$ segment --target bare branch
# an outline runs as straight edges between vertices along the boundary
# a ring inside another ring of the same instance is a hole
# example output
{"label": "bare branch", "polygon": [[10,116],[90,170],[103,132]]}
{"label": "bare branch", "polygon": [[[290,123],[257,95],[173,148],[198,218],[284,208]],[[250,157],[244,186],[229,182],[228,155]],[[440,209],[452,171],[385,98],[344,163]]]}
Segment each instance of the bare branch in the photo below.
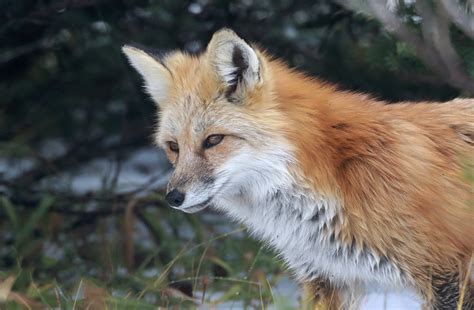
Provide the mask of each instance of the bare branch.
{"label": "bare branch", "polygon": [[[460,61],[451,43],[449,35],[449,24],[444,20],[438,25],[432,16],[425,12],[424,17],[431,20],[425,25],[436,24],[434,31],[438,37],[432,41],[434,43],[426,42],[421,38],[406,25],[404,24],[398,16],[387,8],[385,1],[375,0],[366,0],[374,15],[382,24],[387,30],[400,40],[405,42],[414,48],[417,55],[429,68],[451,85],[459,89],[466,91],[471,94],[474,94],[474,82],[463,69]],[[429,38],[427,25],[424,31],[424,39]],[[446,43],[449,50],[440,52]],[[416,1],[417,4],[421,1]]]}
{"label": "bare branch", "polygon": [[444,10],[451,21],[453,23],[461,30],[467,35],[474,40],[474,18],[468,14],[466,9],[463,9],[461,5],[458,1],[452,0],[439,0],[440,5]]}
{"label": "bare branch", "polygon": [[73,145],[65,154],[53,159],[46,165],[36,165],[31,169],[16,177],[13,181],[16,183],[25,185],[28,184],[32,184],[40,179],[54,175],[65,170],[66,168],[69,169],[79,166],[95,158],[112,154],[115,152],[129,150],[146,143],[146,134],[144,134],[142,130],[135,130],[133,136],[128,137],[127,141],[120,142],[110,145],[104,145],[103,141],[104,137],[99,137],[83,142],[79,142]]}
{"label": "bare branch", "polygon": [[437,73],[441,75],[445,74],[444,68],[439,68],[440,59],[437,54],[432,51],[431,49],[427,48],[422,39],[414,32],[410,29],[392,12],[387,8],[384,1],[372,0],[367,0],[375,16],[382,24],[386,29],[399,39],[407,43],[413,47],[420,58],[424,62]]}
{"label": "bare branch", "polygon": [[[126,193],[116,194],[111,194],[104,197],[99,194],[88,193],[71,195],[61,192],[47,192],[50,195],[56,198],[55,202],[49,211],[66,215],[84,217],[96,217],[117,215],[125,212],[127,204],[136,197],[140,193],[137,189]],[[36,208],[43,197],[44,193],[33,191],[28,191],[20,195],[18,192],[13,196],[5,195],[13,204],[21,206],[25,208],[32,209]],[[164,191],[161,189],[156,189],[153,194],[149,194],[138,199],[137,206],[141,207],[152,206],[166,206],[167,204],[164,200]],[[82,208],[75,208],[71,206],[77,205],[86,204],[89,203],[98,203],[113,207],[99,208],[92,210],[86,210]],[[145,185],[142,189],[148,188]]]}
{"label": "bare branch", "polygon": [[34,9],[26,16],[22,18],[18,19],[13,19],[0,27],[0,35],[4,33],[14,26],[18,26],[18,24],[30,23],[39,25],[44,24],[45,20],[50,20],[54,16],[67,10],[72,9],[78,9],[90,7],[106,1],[107,0],[59,0],[48,5],[40,4]]}
{"label": "bare branch", "polygon": [[461,60],[453,46],[450,36],[450,32],[449,29],[450,23],[443,9],[438,5],[434,10],[426,0],[418,0],[415,4],[417,12],[422,18],[422,24],[421,24],[424,41],[426,46],[435,50],[443,63],[438,66],[443,66],[445,71],[449,74],[447,80],[453,85],[466,90],[474,94],[474,80],[471,79],[465,70]]}
{"label": "bare branch", "polygon": [[27,54],[35,52],[42,49],[49,48],[55,43],[52,40],[42,39],[41,40],[29,43],[25,45],[13,48],[1,54],[0,55],[0,65],[2,65]]}

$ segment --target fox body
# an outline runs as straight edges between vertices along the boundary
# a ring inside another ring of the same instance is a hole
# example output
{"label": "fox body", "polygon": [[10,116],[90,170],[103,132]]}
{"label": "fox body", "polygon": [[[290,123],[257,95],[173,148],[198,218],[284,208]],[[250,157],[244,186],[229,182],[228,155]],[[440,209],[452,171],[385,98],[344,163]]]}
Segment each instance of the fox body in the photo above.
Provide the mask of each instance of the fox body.
{"label": "fox body", "polygon": [[248,44],[231,31],[225,29],[215,33],[205,52],[197,57],[177,51],[158,59],[138,49],[126,46],[123,50],[132,64],[144,78],[146,89],[159,106],[159,122],[155,142],[164,149],[175,168],[169,183],[167,199],[172,207],[190,213],[212,206],[247,226],[251,233],[276,249],[298,279],[308,287],[314,299],[327,300],[335,308],[355,305],[357,288],[371,282],[414,288],[432,308],[455,308],[462,298],[467,308],[474,307],[474,294],[468,271],[474,247],[473,190],[463,177],[463,172],[473,168],[474,100],[460,99],[447,103],[411,103],[387,104],[361,94],[339,91],[335,87],[297,72]]}

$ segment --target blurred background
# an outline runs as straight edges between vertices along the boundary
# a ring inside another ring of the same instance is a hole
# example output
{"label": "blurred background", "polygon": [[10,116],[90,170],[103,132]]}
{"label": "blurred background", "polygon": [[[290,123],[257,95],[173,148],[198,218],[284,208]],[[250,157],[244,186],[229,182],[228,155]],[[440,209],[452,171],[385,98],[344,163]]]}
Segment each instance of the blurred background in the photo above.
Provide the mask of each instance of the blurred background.
{"label": "blurred background", "polygon": [[[244,229],[212,211],[191,215],[171,210],[162,200],[162,193],[171,169],[163,154],[152,146],[151,137],[156,120],[156,107],[143,92],[139,76],[127,63],[120,50],[123,44],[137,44],[159,51],[183,49],[196,54],[204,49],[213,32],[224,26],[229,27],[248,40],[255,42],[294,67],[350,90],[369,93],[388,102],[415,100],[439,101],[474,95],[474,2],[451,0],[357,0],[353,1],[253,0],[195,0],[191,1],[125,0],[0,0],[0,308],[13,309],[55,307],[61,309],[154,309],[158,306],[174,308],[248,308],[299,309],[297,286],[271,250],[250,239]],[[391,308],[417,308],[417,300],[405,293],[382,292],[371,294],[364,304],[366,309],[379,309],[384,304]]]}

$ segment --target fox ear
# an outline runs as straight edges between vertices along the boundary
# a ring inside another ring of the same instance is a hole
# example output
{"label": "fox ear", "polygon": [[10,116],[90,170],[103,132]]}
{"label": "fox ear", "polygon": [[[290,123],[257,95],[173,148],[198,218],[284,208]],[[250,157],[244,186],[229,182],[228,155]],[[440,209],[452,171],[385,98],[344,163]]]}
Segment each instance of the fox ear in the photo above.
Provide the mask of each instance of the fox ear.
{"label": "fox ear", "polygon": [[222,29],[214,34],[207,48],[209,54],[209,58],[219,78],[226,86],[226,94],[228,98],[236,99],[244,94],[243,93],[254,88],[260,81],[260,62],[255,50],[231,30],[227,29]]}
{"label": "fox ear", "polygon": [[172,78],[170,71],[159,61],[149,54],[137,48],[126,45],[122,47],[122,52],[126,55],[131,65],[140,73],[144,80],[146,89],[154,101],[159,103],[167,97]]}

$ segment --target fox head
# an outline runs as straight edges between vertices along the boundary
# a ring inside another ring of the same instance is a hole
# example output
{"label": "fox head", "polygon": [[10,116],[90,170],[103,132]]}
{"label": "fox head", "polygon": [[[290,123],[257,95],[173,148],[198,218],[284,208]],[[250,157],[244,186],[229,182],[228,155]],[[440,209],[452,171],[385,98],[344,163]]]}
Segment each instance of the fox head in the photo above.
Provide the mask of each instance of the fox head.
{"label": "fox head", "polygon": [[284,118],[275,101],[268,59],[264,54],[244,41],[231,30],[223,29],[214,34],[205,52],[196,57],[179,51],[172,52],[159,59],[137,48],[124,46],[123,51],[132,65],[143,77],[145,89],[159,107],[158,126],[155,136],[156,144],[164,149],[175,169],[168,185],[167,201],[173,207],[189,213],[196,212],[210,205],[226,208],[226,201],[238,199],[248,200],[266,193],[277,191],[280,185],[289,181],[287,166],[292,157],[289,144],[283,137]]}

